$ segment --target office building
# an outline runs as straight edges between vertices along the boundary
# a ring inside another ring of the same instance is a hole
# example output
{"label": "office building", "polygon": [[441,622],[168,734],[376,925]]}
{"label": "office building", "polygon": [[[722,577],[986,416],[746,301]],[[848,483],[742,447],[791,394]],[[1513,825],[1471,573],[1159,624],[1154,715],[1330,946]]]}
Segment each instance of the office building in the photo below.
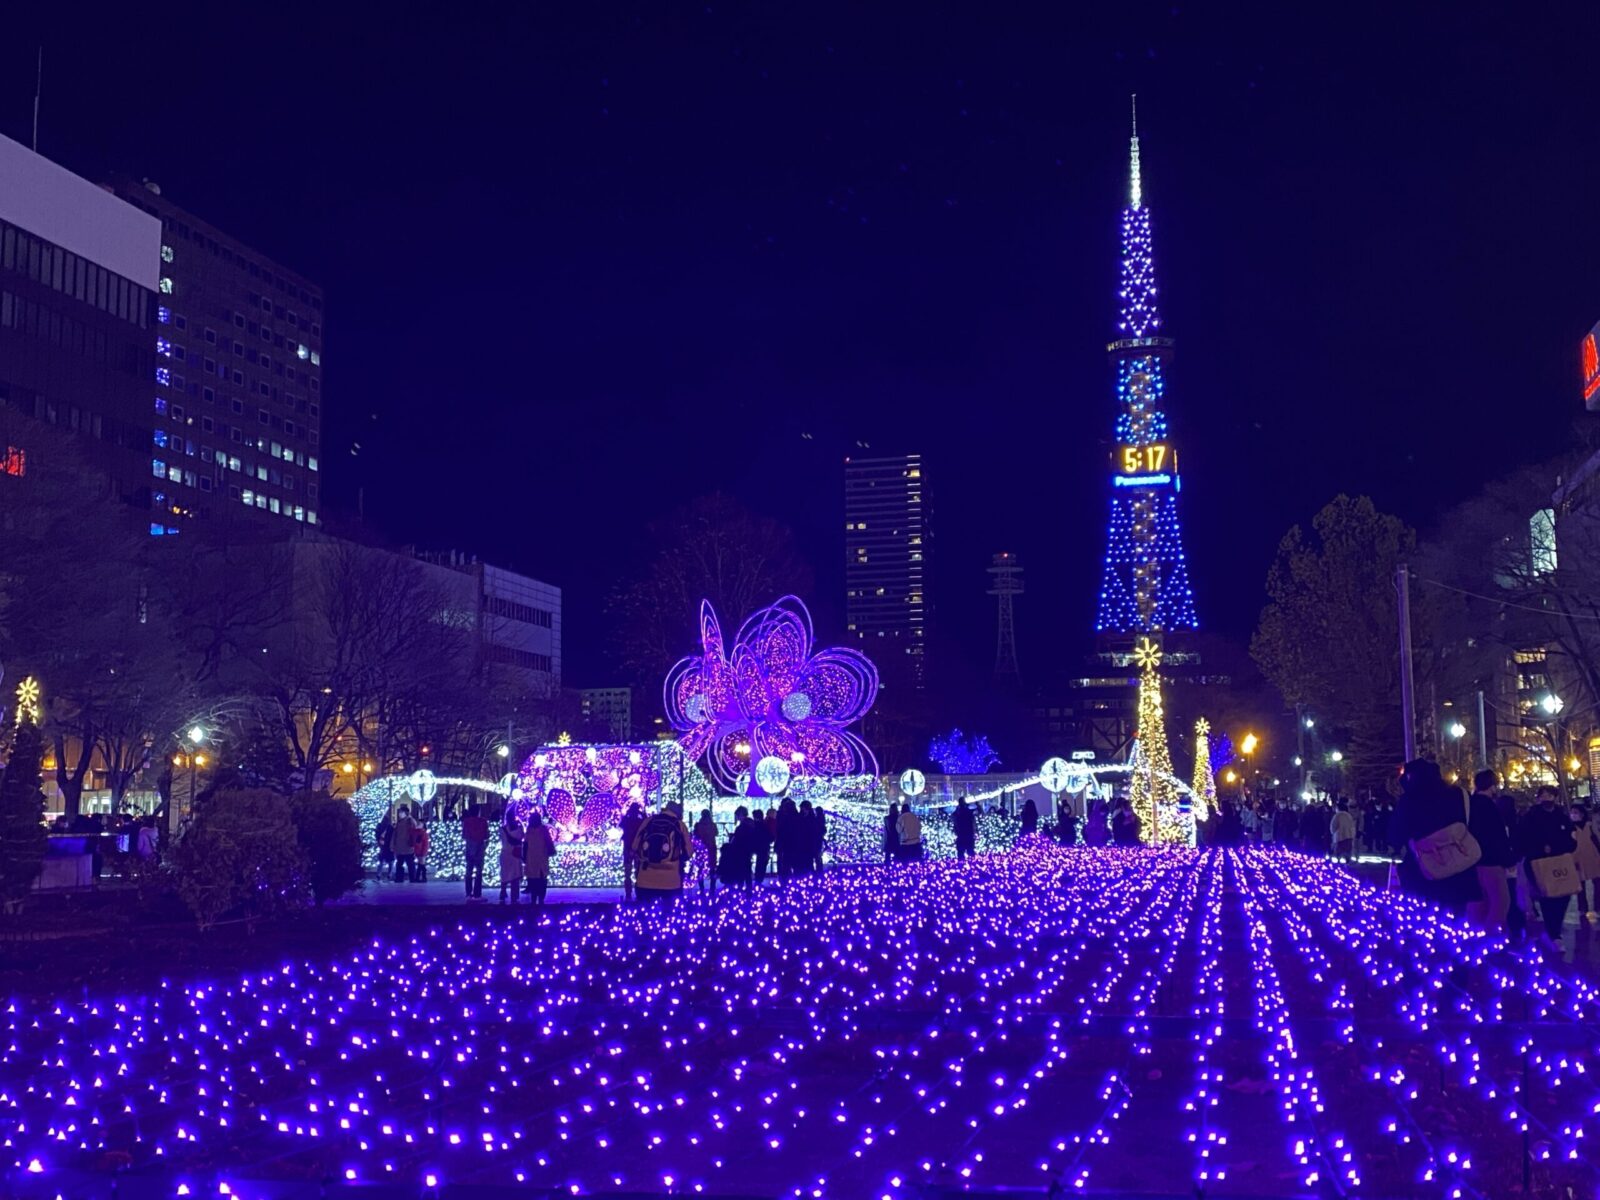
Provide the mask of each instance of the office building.
{"label": "office building", "polygon": [[147,470],[152,480],[152,533],[181,530],[185,518],[249,517],[267,522],[317,524],[322,506],[321,449],[323,297],[316,285],[171,203],[154,183],[118,178],[108,186],[117,197],[161,223],[152,348],[155,354],[153,395],[148,400],[152,437]]}
{"label": "office building", "polygon": [[579,689],[580,711],[587,726],[608,728],[611,740],[618,742],[627,742],[633,739],[631,688],[625,687]]}
{"label": "office building", "polygon": [[927,651],[932,614],[927,585],[931,538],[923,459],[919,453],[894,456],[847,458],[845,468],[846,621],[848,634],[877,664],[891,684],[901,673],[920,689],[927,681]]}
{"label": "office building", "polygon": [[550,698],[559,694],[561,678],[561,588],[506,569],[489,565],[458,551],[416,554],[417,559],[471,578],[467,593],[485,662],[510,669],[528,694]]}
{"label": "office building", "polygon": [[[156,391],[160,228],[158,221],[13,141],[0,136],[0,404],[82,437],[86,460],[110,481],[109,493],[143,510],[152,507],[152,398]],[[26,472],[28,446],[5,446],[5,470],[15,476]]]}

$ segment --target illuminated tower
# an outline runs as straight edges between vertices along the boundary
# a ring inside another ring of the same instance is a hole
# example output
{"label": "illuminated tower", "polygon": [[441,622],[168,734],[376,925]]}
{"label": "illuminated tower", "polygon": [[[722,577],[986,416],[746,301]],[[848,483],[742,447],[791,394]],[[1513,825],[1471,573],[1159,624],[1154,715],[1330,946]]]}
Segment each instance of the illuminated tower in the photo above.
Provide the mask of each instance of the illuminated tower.
{"label": "illuminated tower", "polygon": [[994,676],[997,684],[1014,686],[1020,683],[1020,671],[1017,654],[1014,620],[1014,599],[1023,592],[1022,569],[1017,555],[1012,552],[995,553],[988,572],[993,578],[988,594],[997,597],[997,616],[998,620],[997,651]]}
{"label": "illuminated tower", "polygon": [[1161,335],[1149,213],[1142,197],[1139,144],[1135,106],[1130,147],[1130,197],[1122,216],[1119,337],[1107,347],[1115,368],[1118,411],[1112,469],[1111,511],[1096,625],[1099,635],[1149,636],[1158,641],[1164,633],[1198,626],[1185,560],[1177,504],[1180,487],[1176,450],[1169,438],[1164,404],[1165,370],[1173,350],[1173,340]]}

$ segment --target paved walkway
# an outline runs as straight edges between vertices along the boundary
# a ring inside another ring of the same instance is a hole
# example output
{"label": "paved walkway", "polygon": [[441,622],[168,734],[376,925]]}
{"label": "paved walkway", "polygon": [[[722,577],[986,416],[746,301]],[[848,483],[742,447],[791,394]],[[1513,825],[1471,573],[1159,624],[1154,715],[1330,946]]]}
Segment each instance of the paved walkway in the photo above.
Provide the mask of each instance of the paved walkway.
{"label": "paved walkway", "polygon": [[[378,905],[400,907],[468,906],[463,883],[459,881],[431,881],[413,884],[388,881],[378,882],[369,877],[363,889],[336,902],[340,905]],[[550,888],[545,901],[552,905],[586,905],[619,903],[622,898],[621,886],[604,888]],[[495,906],[499,898],[498,888],[485,887],[483,902],[472,904],[474,908]],[[528,899],[525,893],[521,898],[522,906],[528,906]]]}

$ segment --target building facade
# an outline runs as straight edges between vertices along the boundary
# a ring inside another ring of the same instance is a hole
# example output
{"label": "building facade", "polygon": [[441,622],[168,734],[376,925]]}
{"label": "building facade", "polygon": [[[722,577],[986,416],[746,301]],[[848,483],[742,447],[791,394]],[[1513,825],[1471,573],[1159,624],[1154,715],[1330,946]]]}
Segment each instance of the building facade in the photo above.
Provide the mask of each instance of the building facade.
{"label": "building facade", "polygon": [[244,519],[316,525],[322,505],[321,458],[323,303],[321,288],[170,202],[155,184],[119,178],[108,185],[116,197],[160,222],[152,350],[155,356],[153,395],[147,400],[152,434],[147,471],[151,480],[152,532],[177,533],[188,519]]}
{"label": "building facade", "polygon": [[561,588],[506,569],[486,564],[474,557],[455,551],[417,554],[419,559],[470,577],[473,610],[485,661],[511,670],[532,696],[553,697],[559,693],[561,681]]}
{"label": "building facade", "polygon": [[845,466],[845,564],[847,632],[893,681],[901,666],[914,687],[922,688],[927,683],[927,657],[933,611],[928,589],[931,547],[930,514],[922,455],[916,453],[881,457],[847,458]]}
{"label": "building facade", "polygon": [[[0,136],[0,404],[82,437],[86,460],[110,479],[114,496],[144,511],[154,504],[149,450],[156,426],[151,405],[156,389],[158,321],[157,289],[161,230],[156,220],[13,141]],[[27,446],[6,445],[4,469],[15,476],[26,472]]]}
{"label": "building facade", "polygon": [[632,689],[627,687],[579,689],[580,710],[585,722],[604,726],[609,729],[612,740],[619,742],[630,742],[633,736],[632,699]]}

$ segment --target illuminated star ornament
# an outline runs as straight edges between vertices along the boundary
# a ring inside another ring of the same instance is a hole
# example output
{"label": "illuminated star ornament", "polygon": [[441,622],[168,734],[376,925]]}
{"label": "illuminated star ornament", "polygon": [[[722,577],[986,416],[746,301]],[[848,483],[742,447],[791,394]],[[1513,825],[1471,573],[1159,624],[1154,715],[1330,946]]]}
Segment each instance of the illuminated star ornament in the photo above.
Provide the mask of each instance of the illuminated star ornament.
{"label": "illuminated star ornament", "polygon": [[1152,673],[1159,668],[1162,658],[1162,651],[1160,645],[1154,642],[1148,637],[1142,637],[1136,646],[1133,655],[1135,663],[1146,674]]}
{"label": "illuminated star ornament", "polygon": [[19,725],[26,720],[37,725],[41,718],[41,704],[42,692],[38,680],[30,675],[22,680],[16,691],[17,704],[15,718]]}
{"label": "illuminated star ornament", "polygon": [[815,649],[810,615],[798,597],[787,596],[747,618],[728,647],[711,602],[703,602],[700,610],[701,652],[679,661],[668,674],[664,696],[667,713],[690,759],[705,758],[709,774],[723,787],[737,789],[740,774],[767,756],[787,761],[795,777],[877,775],[878,767],[870,748],[847,728],[870,710],[878,689],[878,672],[865,655],[851,648]]}

